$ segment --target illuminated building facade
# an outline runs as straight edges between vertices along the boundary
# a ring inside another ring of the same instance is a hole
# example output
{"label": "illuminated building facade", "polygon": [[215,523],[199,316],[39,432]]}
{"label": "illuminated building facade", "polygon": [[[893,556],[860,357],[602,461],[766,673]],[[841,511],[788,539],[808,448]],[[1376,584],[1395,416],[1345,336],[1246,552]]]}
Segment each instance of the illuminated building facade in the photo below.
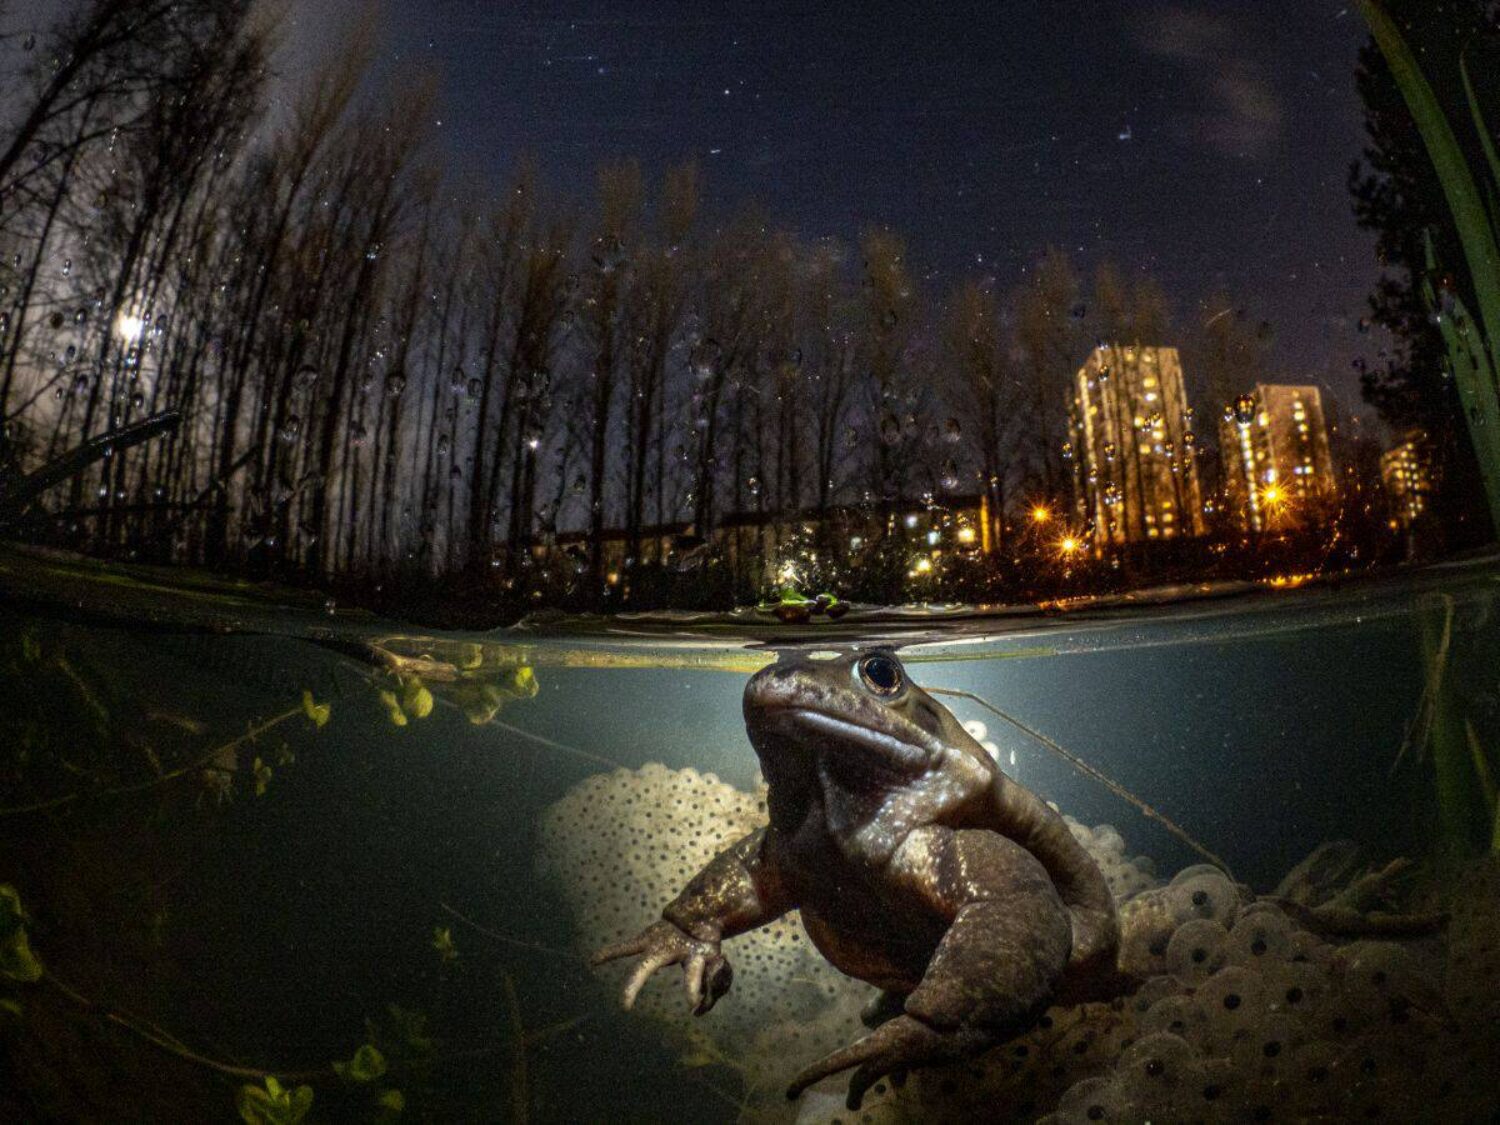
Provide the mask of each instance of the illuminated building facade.
{"label": "illuminated building facade", "polygon": [[1243,528],[1248,531],[1285,530],[1310,526],[1320,519],[1336,496],[1337,484],[1330,448],[1329,433],[1321,396],[1318,387],[1259,383],[1252,394],[1243,396],[1227,409],[1220,423],[1220,441],[1226,496],[1231,511],[1237,513]]}
{"label": "illuminated building facade", "polygon": [[1196,459],[1196,437],[1192,428],[1193,413],[1185,394],[1180,357],[1175,347],[1108,346],[1096,347],[1076,376],[1071,412],[1072,440],[1064,452],[1073,461],[1078,519],[1091,530],[1095,548],[1200,535],[1205,532]]}
{"label": "illuminated building facade", "polygon": [[1394,523],[1401,528],[1408,528],[1426,509],[1431,489],[1431,477],[1427,436],[1424,431],[1414,430],[1405,435],[1399,443],[1382,454],[1380,462],[1381,477],[1391,502]]}

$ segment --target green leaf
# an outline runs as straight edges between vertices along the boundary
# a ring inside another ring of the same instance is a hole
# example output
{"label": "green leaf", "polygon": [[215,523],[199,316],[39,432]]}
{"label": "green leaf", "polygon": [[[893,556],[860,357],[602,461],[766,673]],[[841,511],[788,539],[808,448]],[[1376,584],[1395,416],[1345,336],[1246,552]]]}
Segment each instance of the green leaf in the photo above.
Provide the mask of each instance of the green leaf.
{"label": "green leaf", "polygon": [[296,1125],[306,1117],[311,1108],[314,1098],[313,1090],[304,1084],[291,1090],[284,1089],[274,1076],[267,1076],[264,1088],[243,1084],[237,1092],[236,1106],[242,1120],[249,1125]]}
{"label": "green leaf", "polygon": [[1497,155],[1493,137],[1483,113],[1482,107],[1472,84],[1467,63],[1466,53],[1460,53],[1459,69],[1472,120],[1487,160],[1492,179],[1500,184],[1500,155]]}
{"label": "green leaf", "polygon": [[413,718],[423,719],[429,716],[433,710],[434,700],[431,691],[417,678],[412,678],[403,687],[401,702],[405,712]]}
{"label": "green leaf", "polygon": [[407,717],[394,693],[388,690],[382,690],[379,694],[380,701],[386,710],[392,724],[398,727],[403,727],[407,725]]}
{"label": "green leaf", "polygon": [[33,983],[44,975],[43,966],[31,950],[25,925],[28,919],[15,888],[9,884],[0,884],[0,976],[19,983]]}
{"label": "green leaf", "polygon": [[328,722],[331,716],[331,705],[326,703],[320,704],[316,703],[310,691],[304,690],[302,697],[302,708],[307,717],[320,729]]}
{"label": "green leaf", "polygon": [[426,1015],[420,1012],[410,1011],[392,1003],[387,1005],[388,1014],[401,1042],[415,1054],[428,1054],[432,1052],[436,1043],[426,1032]]}
{"label": "green leaf", "polygon": [[438,953],[442,961],[448,963],[458,958],[458,952],[451,936],[451,929],[447,927],[434,927],[432,946]]}
{"label": "green leaf", "polygon": [[399,1115],[404,1112],[406,1102],[403,1092],[397,1089],[389,1089],[382,1092],[377,1102],[381,1109],[392,1115]]}
{"label": "green leaf", "polygon": [[366,1043],[359,1047],[349,1062],[335,1062],[332,1067],[340,1077],[353,1082],[364,1083],[372,1082],[383,1076],[388,1068],[385,1057],[373,1043]]}
{"label": "green leaf", "polygon": [[258,756],[253,761],[253,774],[255,781],[255,795],[259,797],[264,795],[274,775],[273,769]]}

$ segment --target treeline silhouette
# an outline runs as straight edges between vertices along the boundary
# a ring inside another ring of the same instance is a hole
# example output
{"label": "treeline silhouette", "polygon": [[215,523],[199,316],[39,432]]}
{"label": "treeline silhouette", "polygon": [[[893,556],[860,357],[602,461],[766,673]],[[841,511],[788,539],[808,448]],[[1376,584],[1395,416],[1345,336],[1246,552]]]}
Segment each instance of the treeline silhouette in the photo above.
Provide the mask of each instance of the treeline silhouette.
{"label": "treeline silhouette", "polygon": [[[1070,473],[1062,461],[1071,375],[1095,341],[1173,344],[1161,289],[1107,266],[1085,288],[1064,254],[1050,251],[1012,292],[977,279],[932,302],[913,278],[899,235],[872,227],[853,246],[796,236],[749,207],[723,223],[704,219],[700,172],[688,162],[649,185],[633,160],[602,163],[595,184],[552,195],[525,161],[496,189],[453,183],[432,140],[435,85],[426,75],[371,76],[375,39],[366,31],[290,95],[270,67],[277,29],[250,0],[87,0],[50,27],[7,40],[9,127],[0,156],[0,462],[15,471],[170,408],[184,419],[172,433],[103,458],[34,507],[27,533],[108,556],[196,564],[255,574],[407,587],[454,576],[520,600],[533,591],[590,602],[605,594],[611,540],[632,572],[673,571],[679,550],[712,560],[715,528],[730,514],[776,517],[985,494],[997,514],[1042,499],[1066,511]],[[1242,312],[1212,317],[1195,339],[1206,390],[1224,401],[1260,376],[1267,331]],[[1199,450],[1212,480],[1212,424]],[[741,589],[759,578],[745,570],[727,580]],[[822,542],[824,566],[842,549]]]}

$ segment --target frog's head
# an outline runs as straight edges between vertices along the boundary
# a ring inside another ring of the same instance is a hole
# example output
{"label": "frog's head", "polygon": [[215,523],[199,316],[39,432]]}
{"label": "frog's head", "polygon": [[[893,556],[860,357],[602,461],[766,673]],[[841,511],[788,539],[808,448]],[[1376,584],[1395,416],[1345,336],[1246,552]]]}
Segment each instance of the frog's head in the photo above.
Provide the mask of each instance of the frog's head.
{"label": "frog's head", "polygon": [[887,649],[872,649],[823,660],[786,657],[752,677],[743,695],[747,731],[770,782],[822,762],[848,783],[863,788],[887,788],[954,767],[958,761],[988,763],[988,758],[952,714],[912,681],[902,663]]}

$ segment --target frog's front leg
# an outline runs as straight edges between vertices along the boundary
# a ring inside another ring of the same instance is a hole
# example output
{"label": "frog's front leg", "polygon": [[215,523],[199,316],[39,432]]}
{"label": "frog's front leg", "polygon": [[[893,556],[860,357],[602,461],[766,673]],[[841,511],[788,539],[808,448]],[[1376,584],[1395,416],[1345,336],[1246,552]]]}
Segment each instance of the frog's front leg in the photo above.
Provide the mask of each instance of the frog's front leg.
{"label": "frog's front leg", "polygon": [[892,858],[892,871],[900,883],[917,893],[917,902],[951,920],[918,986],[907,997],[902,1014],[882,1024],[874,1032],[806,1069],[787,1090],[791,1099],[825,1076],[856,1066],[848,1094],[849,1109],[858,1109],[865,1091],[884,1075],[972,1056],[1025,1031],[1048,1006],[1068,962],[1071,946],[1071,918],[1041,863],[1021,846],[995,832],[929,827],[911,833]]}
{"label": "frog's front leg", "polygon": [[625,956],[641,956],[624,988],[623,1003],[628,1010],[651,975],[660,968],[681,963],[690,1004],[695,1014],[705,1014],[730,987],[733,970],[720,951],[720,941],[768,923],[793,907],[771,854],[767,828],[747,835],[714,858],[662,912],[662,918],[631,939],[602,948],[590,960],[594,966]]}

